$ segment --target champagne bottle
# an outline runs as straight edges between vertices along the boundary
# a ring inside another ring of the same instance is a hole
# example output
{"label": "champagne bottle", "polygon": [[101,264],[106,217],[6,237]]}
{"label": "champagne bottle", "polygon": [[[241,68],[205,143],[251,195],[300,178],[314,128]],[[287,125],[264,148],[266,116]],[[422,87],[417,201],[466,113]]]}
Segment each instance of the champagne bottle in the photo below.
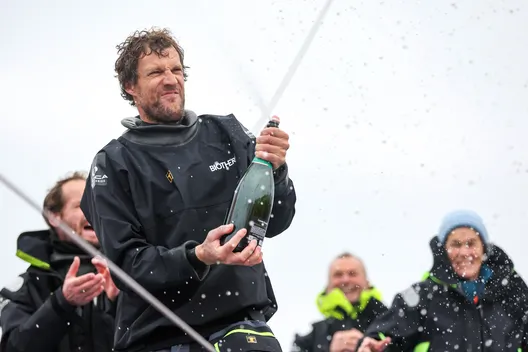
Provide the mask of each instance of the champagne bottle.
{"label": "champagne bottle", "polygon": [[[248,168],[239,182],[235,191],[228,213],[226,217],[225,224],[234,224],[234,229],[230,234],[223,236],[220,242],[222,245],[231,239],[240,229],[244,228],[248,231],[233,251],[234,252],[241,252],[252,240],[256,240],[258,246],[262,246],[266,233],[273,206],[275,188],[273,172],[273,167],[271,163],[258,157],[254,157]],[[279,122],[274,120],[270,120],[266,127],[278,127]]]}

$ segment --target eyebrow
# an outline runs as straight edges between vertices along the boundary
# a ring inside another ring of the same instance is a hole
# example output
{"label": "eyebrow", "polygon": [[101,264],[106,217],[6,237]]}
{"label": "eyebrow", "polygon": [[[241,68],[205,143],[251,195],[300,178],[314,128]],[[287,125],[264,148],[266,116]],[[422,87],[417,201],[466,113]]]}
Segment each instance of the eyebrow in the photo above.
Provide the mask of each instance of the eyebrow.
{"label": "eyebrow", "polygon": [[471,238],[467,239],[454,239],[450,242],[458,243],[469,242],[473,242],[477,240],[476,238]]}
{"label": "eyebrow", "polygon": [[[158,70],[162,70],[163,69],[159,66],[147,66],[145,70],[148,72],[150,72]],[[179,63],[172,66],[172,70],[175,69],[182,69],[181,63],[180,65]]]}

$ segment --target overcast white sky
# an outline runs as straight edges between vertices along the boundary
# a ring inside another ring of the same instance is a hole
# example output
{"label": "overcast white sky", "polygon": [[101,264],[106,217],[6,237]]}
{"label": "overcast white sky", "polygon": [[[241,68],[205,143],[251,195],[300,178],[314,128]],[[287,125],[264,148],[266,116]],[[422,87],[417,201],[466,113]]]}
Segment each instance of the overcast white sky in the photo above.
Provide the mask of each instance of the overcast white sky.
{"label": "overcast white sky", "polygon": [[[279,311],[270,323],[286,350],[296,332],[308,332],[310,323],[321,318],[315,306],[315,297],[325,284],[328,262],[338,253],[347,249],[365,258],[372,283],[383,291],[387,305],[395,294],[420,278],[432,263],[428,243],[445,211],[466,206],[480,212],[487,222],[492,239],[511,255],[520,273],[528,278],[528,260],[525,255],[528,193],[527,139],[528,123],[528,49],[525,36],[528,29],[528,5],[522,0],[440,1],[355,1],[334,0],[324,23],[293,80],[274,112],[292,138],[288,160],[298,196],[297,215],[290,229],[279,237],[265,242],[265,259],[279,302]],[[88,169],[95,152],[123,131],[120,119],[137,114],[119,95],[118,83],[114,76],[115,46],[134,30],[155,26],[169,26],[185,49],[186,63],[191,66],[187,90],[187,107],[199,113],[234,114],[250,128],[261,115],[256,102],[270,99],[326,0],[249,1],[245,0],[196,1],[70,1],[2,0],[0,4],[0,99],[4,124],[0,140],[0,171],[40,202],[56,178],[74,169]],[[0,185],[0,220],[2,231],[0,286],[6,284],[27,266],[15,257],[16,237],[23,231],[44,228],[40,215]]]}

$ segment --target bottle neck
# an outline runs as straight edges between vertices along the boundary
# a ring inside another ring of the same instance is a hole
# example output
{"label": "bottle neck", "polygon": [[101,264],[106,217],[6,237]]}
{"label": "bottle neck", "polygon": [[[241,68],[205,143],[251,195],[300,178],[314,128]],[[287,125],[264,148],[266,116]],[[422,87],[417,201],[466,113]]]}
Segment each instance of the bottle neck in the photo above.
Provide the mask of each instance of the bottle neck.
{"label": "bottle neck", "polygon": [[271,168],[272,168],[272,164],[270,162],[257,157],[254,157],[252,161],[252,163],[258,163],[266,165],[270,167]]}

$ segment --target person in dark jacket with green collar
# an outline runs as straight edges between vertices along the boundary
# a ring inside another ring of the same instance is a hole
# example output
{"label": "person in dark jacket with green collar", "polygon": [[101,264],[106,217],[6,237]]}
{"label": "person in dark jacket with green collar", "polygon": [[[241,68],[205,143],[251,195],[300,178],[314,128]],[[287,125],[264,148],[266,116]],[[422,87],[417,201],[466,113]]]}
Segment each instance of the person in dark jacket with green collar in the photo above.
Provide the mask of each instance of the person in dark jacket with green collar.
{"label": "person in dark jacket with green collar", "polygon": [[0,324],[2,331],[0,352],[80,352],[109,352],[113,350],[114,314],[115,307],[114,302],[119,293],[110,276],[106,265],[101,258],[92,258],[75,245],[57,226],[60,219],[84,239],[97,247],[99,242],[79,206],[87,176],[79,171],[71,175],[58,181],[45,198],[43,206],[55,215],[51,222],[46,219],[50,229],[22,233],[17,240],[17,256],[30,264],[26,272],[16,277],[15,281],[0,291]]}
{"label": "person in dark jacket with green collar", "polygon": [[326,289],[317,296],[317,307],[326,319],[312,324],[312,330],[309,334],[304,336],[296,335],[292,351],[301,352],[314,352],[319,351],[342,352],[355,350],[357,342],[363,337],[363,333],[371,323],[375,317],[387,310],[386,306],[382,303],[381,293],[375,288],[370,286],[367,277],[365,266],[359,258],[349,253],[342,253],[331,263],[329,271],[329,279]]}
{"label": "person in dark jacket with green collar", "polygon": [[513,262],[503,250],[490,242],[488,232],[481,217],[473,211],[465,210],[458,210],[445,215],[437,235],[430,242],[434,260],[433,267],[423,280],[396,296],[392,305],[388,312],[377,318],[366,332],[367,337],[360,344],[359,352],[383,351],[389,343],[387,350],[398,349],[417,352],[436,351],[460,351],[515,352],[528,350],[527,337],[528,286],[514,269]]}

